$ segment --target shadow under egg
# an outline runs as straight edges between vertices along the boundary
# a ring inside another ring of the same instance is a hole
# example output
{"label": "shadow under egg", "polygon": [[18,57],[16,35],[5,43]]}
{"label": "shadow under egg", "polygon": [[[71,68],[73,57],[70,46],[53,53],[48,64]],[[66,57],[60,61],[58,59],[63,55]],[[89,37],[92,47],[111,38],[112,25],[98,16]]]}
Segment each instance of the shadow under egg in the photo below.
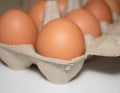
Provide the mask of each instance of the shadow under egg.
{"label": "shadow under egg", "polygon": [[82,70],[83,71],[90,70],[99,72],[109,74],[120,74],[120,57],[105,57],[95,56],[87,60],[86,61]]}

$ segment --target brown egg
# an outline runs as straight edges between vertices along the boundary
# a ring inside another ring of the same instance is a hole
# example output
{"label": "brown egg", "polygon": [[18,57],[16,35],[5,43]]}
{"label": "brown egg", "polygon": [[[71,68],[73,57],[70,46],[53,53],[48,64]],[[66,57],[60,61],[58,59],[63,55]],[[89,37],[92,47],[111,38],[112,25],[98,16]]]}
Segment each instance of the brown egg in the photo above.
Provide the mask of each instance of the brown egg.
{"label": "brown egg", "polygon": [[[37,26],[38,28],[39,29],[41,25],[43,18],[44,9],[46,0],[38,0],[38,2],[37,2],[31,6],[28,12],[29,15],[33,20]],[[67,2],[67,0],[57,0],[58,6],[58,7],[60,11],[61,16],[65,15],[64,14],[64,10]],[[54,11],[53,10],[53,12],[54,12]]]}
{"label": "brown egg", "polygon": [[84,7],[84,9],[88,10],[90,12],[101,22],[101,21],[105,21],[109,23],[112,23],[113,21],[112,16],[112,12],[110,8],[104,1],[98,0],[90,0]]}
{"label": "brown egg", "polygon": [[40,27],[42,22],[44,9],[45,4],[46,0],[40,0],[38,1],[30,7],[29,11],[28,12],[29,16],[32,18],[36,25],[39,30]]}
{"label": "brown egg", "polygon": [[[105,1],[111,9],[113,13],[114,12],[119,14],[120,12],[120,0],[95,0],[98,1]],[[94,0],[91,0],[92,1]],[[90,1],[90,0],[89,0],[89,1]]]}
{"label": "brown egg", "polygon": [[11,45],[26,44],[31,44],[35,45],[36,40],[37,38],[38,32],[35,25],[27,14],[20,10],[16,9],[13,9],[6,12],[6,13],[1,16],[0,25],[0,43],[10,44]]}
{"label": "brown egg", "polygon": [[37,40],[36,49],[39,54],[44,56],[53,58],[65,60],[69,60],[75,57],[77,57],[83,55],[85,51],[85,42],[83,34],[78,26],[72,22],[64,18],[57,18],[59,19],[55,19],[47,23],[40,32]]}
{"label": "brown egg", "polygon": [[119,14],[120,12],[120,4],[118,0],[104,0],[109,6],[113,12],[114,12]]}
{"label": "brown egg", "polygon": [[89,34],[95,37],[97,37],[101,36],[101,33],[99,21],[90,13],[84,9],[76,9],[78,10],[74,10],[68,13],[65,17],[66,18],[72,21],[78,25],[81,29],[84,34],[84,35]]}
{"label": "brown egg", "polygon": [[118,1],[120,5],[120,0],[118,0]]}

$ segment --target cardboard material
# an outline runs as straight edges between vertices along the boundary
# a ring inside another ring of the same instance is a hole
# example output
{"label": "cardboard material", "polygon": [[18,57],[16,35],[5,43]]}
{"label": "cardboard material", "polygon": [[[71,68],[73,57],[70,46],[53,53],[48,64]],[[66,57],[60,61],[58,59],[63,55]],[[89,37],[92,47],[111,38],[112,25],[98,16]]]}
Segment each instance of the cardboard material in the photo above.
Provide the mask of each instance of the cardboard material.
{"label": "cardboard material", "polygon": [[[91,56],[95,55],[98,56],[115,57],[120,56],[120,17],[118,16],[113,16],[116,18],[114,18],[115,20],[113,24],[108,24],[104,22],[101,22],[101,27],[103,34],[101,37],[97,38],[91,37],[93,36],[87,35],[85,36],[86,46],[86,51],[84,55],[79,57],[74,58],[68,61],[45,57],[38,54],[37,53],[35,50],[35,48],[31,45],[23,44],[25,45],[12,45],[0,44],[0,59],[11,68],[15,70],[19,70],[24,69],[29,67],[33,64],[36,64],[39,69],[48,81],[58,84],[63,84],[68,82],[79,73],[83,66],[86,59],[87,59]],[[59,18],[58,10],[56,8],[56,12],[54,11],[56,15],[57,16],[52,16],[55,14],[51,14],[49,10],[50,8],[47,8],[48,10],[46,10],[43,23],[44,25],[51,20],[55,18]],[[55,0],[54,2],[52,1],[47,3],[49,7],[51,6],[53,10],[57,7],[54,6],[53,8],[52,5],[53,4],[55,4]],[[48,16],[48,12],[50,16],[49,18]],[[50,3],[51,5],[49,6]],[[113,14],[116,15],[118,14]]]}
{"label": "cardboard material", "polygon": [[58,6],[56,1],[54,0],[48,0],[45,5],[44,14],[43,22],[43,26],[50,21],[56,18],[60,18],[60,16]]}
{"label": "cardboard material", "polygon": [[76,9],[80,8],[82,1],[83,0],[68,0],[67,2],[66,11],[65,9],[65,14],[66,14],[71,11],[75,9]]}

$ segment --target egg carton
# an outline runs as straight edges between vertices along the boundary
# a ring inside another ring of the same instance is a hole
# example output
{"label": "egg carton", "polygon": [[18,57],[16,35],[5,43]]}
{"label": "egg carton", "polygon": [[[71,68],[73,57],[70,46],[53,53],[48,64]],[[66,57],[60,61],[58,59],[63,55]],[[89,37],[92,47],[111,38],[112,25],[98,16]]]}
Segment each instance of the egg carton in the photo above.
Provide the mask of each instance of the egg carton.
{"label": "egg carton", "polygon": [[[85,35],[86,49],[86,51],[84,55],[72,59],[68,61],[69,60],[63,60],[46,57],[43,56],[37,53],[32,45],[27,44],[19,45],[14,45],[0,44],[0,58],[8,67],[13,69],[15,70],[19,70],[24,69],[29,67],[33,64],[37,65],[37,66],[44,76],[46,80],[56,84],[63,84],[68,82],[72,80],[81,70],[84,65],[85,60],[94,55],[99,56],[112,57],[116,57],[120,56],[120,18],[117,14],[113,13],[115,22],[112,24],[108,24],[105,22],[101,22],[101,27],[103,35],[101,37],[97,38],[95,38],[89,35]],[[44,16],[45,20],[47,17],[47,21],[45,21],[44,20],[43,25],[47,23],[48,21],[48,19],[51,20],[54,18],[60,17],[57,14],[55,17],[51,16],[48,18],[48,16]],[[49,13],[51,12],[47,10],[44,12],[46,12],[45,14]],[[55,7],[52,9],[56,9]],[[51,7],[50,5],[49,7]]]}

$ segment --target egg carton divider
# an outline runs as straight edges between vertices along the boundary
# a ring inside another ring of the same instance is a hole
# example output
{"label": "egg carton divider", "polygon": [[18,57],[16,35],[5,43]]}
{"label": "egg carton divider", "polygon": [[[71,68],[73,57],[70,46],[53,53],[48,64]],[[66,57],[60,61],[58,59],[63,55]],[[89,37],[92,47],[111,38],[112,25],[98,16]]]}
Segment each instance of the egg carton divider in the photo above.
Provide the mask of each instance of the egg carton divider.
{"label": "egg carton divider", "polygon": [[[78,74],[81,70],[84,65],[85,60],[94,55],[99,56],[115,57],[120,56],[120,18],[119,16],[115,16],[116,14],[114,16],[116,21],[112,24],[111,25],[104,22],[101,22],[101,26],[103,34],[101,37],[97,38],[91,37],[93,36],[87,35],[85,36],[86,46],[86,51],[84,55],[79,57],[77,57],[67,61],[66,60],[62,60],[51,58],[46,57],[42,56],[37,53],[32,45],[24,44],[26,45],[17,45],[13,46],[13,45],[0,44],[0,59],[11,68],[15,70],[19,70],[24,69],[29,67],[33,64],[36,64],[39,69],[46,78],[49,81],[56,84],[63,84],[68,82]],[[59,15],[53,17],[49,19],[49,17],[47,20],[47,14],[44,20],[45,24],[49,21],[56,17],[56,18],[58,17],[59,19]],[[51,0],[53,1],[55,0]],[[56,11],[58,11],[57,9]],[[53,13],[52,15],[54,15]]]}

